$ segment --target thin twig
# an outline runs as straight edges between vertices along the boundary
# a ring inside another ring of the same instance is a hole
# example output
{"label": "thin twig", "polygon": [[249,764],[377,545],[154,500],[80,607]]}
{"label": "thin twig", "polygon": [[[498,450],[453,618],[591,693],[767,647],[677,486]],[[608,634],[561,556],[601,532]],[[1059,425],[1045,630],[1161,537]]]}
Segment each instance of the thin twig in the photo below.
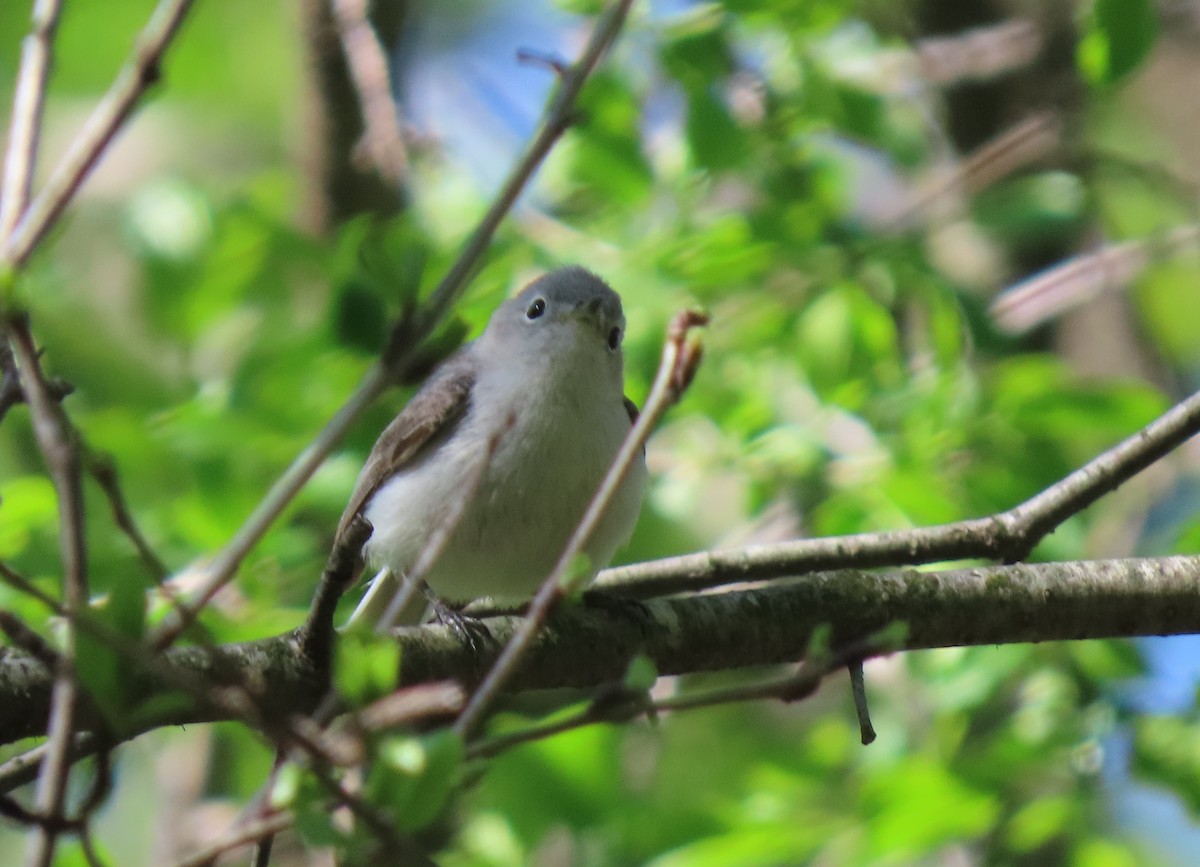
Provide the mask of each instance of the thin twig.
{"label": "thin twig", "polygon": [[1068,310],[1109,292],[1125,288],[1151,265],[1197,247],[1200,242],[1200,225],[1186,224],[1165,231],[1153,237],[1103,245],[1097,250],[1068,258],[1003,290],[993,301],[989,311],[994,322],[1002,329],[1011,333],[1024,332]]}
{"label": "thin twig", "polygon": [[[327,767],[315,764],[308,768],[318,782],[342,805],[346,807],[371,832],[390,855],[392,862],[413,867],[436,867],[435,862],[410,838],[399,831],[389,815],[347,788],[332,775]],[[374,858],[371,863],[379,863]]]}
{"label": "thin twig", "polygon": [[522,64],[542,67],[551,71],[556,75],[563,76],[569,67],[561,57],[550,53],[528,48],[519,48],[516,54],[517,61]]}
{"label": "thin twig", "polygon": [[493,204],[446,275],[431,296],[428,316],[440,319],[456,299],[479,258],[486,249],[494,232],[524,188],[533,172],[556,142],[575,119],[575,103],[584,84],[621,29],[633,0],[617,0],[600,18],[579,60],[561,75],[559,88],[551,97],[545,118],[511,175],[506,180]]}
{"label": "thin twig", "polygon": [[851,661],[847,666],[851,687],[852,696],[859,726],[861,743],[866,746],[872,743],[876,738],[876,733],[871,722],[865,684],[863,665],[863,660],[859,658]]}
{"label": "thin twig", "polygon": [[14,799],[7,796],[0,796],[0,816],[22,825],[52,830],[56,833],[67,833],[79,831],[79,825],[77,821],[61,816],[42,816],[27,809]]}
{"label": "thin twig", "polygon": [[54,39],[61,11],[61,0],[35,0],[32,12],[32,29],[23,42],[21,64],[16,87],[9,131],[9,142],[5,160],[3,186],[0,195],[0,243],[7,240],[28,203],[38,156],[46,89],[53,58]]}
{"label": "thin twig", "polygon": [[914,48],[920,62],[922,78],[928,85],[946,87],[967,82],[988,81],[1031,64],[1043,47],[1044,36],[1038,24],[1028,19],[1011,18],[976,28],[960,31],[950,36],[928,37],[915,41]]}
{"label": "thin twig", "polygon": [[676,402],[690,383],[700,359],[699,343],[688,342],[691,330],[706,323],[708,318],[696,312],[686,311],[677,315],[670,324],[657,375],[643,410],[623,442],[600,486],[550,574],[543,582],[531,603],[525,619],[474,693],[455,725],[455,731],[466,737],[477,727],[490,704],[511,676],[554,608],[573,590],[579,579],[568,580],[576,559],[584,548],[653,428],[668,408]]}
{"label": "thin twig", "polygon": [[181,602],[174,617],[166,619],[152,642],[159,649],[168,646],[186,630],[215,595],[231,580],[240,564],[350,428],[358,417],[388,386],[389,377],[384,367],[377,365],[370,370],[349,400],[338,411],[316,438],[295,460],[272,486],[263,499],[230,540],[205,568],[201,586],[189,603]]}
{"label": "thin twig", "polygon": [[109,503],[114,522],[135,547],[143,564],[155,583],[160,583],[170,574],[166,565],[153,549],[139,528],[122,490],[118,472],[111,456],[87,450],[84,454],[88,470],[103,491]]}
{"label": "thin twig", "polygon": [[624,723],[641,716],[655,717],[660,714],[755,700],[772,699],[794,702],[811,696],[826,676],[841,666],[849,666],[856,660],[886,654],[897,649],[895,637],[891,631],[885,630],[836,653],[805,659],[792,673],[755,682],[650,700],[645,693],[629,693],[624,701],[593,703],[577,713],[558,720],[535,724],[515,731],[485,739],[469,746],[466,754],[469,759],[491,758],[521,744],[542,740],[561,733],[597,723]]}
{"label": "thin twig", "polygon": [[20,268],[60,216],[148,88],[159,80],[161,60],[194,0],[161,0],[139,37],[132,55],[54,169],[43,188],[33,200],[0,250],[0,267]]}
{"label": "thin twig", "polygon": [[21,648],[48,669],[55,670],[61,663],[61,655],[55,647],[38,633],[28,627],[20,618],[6,610],[0,609],[0,632],[4,633],[15,647]]}
{"label": "thin twig", "polygon": [[6,336],[0,330],[0,423],[5,417],[9,409],[24,400],[14,356]]}
{"label": "thin twig", "polygon": [[85,824],[80,829],[78,835],[81,850],[88,867],[106,867],[105,862],[100,858],[99,854],[94,848],[90,826]]}
{"label": "thin twig", "polygon": [[[23,392],[30,407],[35,436],[58,495],[60,548],[64,574],[63,610],[68,614],[85,611],[88,601],[88,590],[82,468],[77,439],[59,404],[48,388],[41,369],[39,357],[25,317],[11,317],[4,323],[18,362]],[[48,729],[48,754],[41,768],[35,800],[37,812],[48,817],[62,815],[79,692],[72,666],[76,639],[74,625],[68,620],[57,665]],[[52,862],[57,834],[42,827],[27,848],[27,864],[31,867],[46,867]]]}
{"label": "thin twig", "polygon": [[359,575],[362,568],[362,549],[372,530],[371,525],[360,515],[354,518],[330,554],[313,598],[307,619],[301,631],[301,652],[319,667],[328,670],[331,664],[334,625],[333,620],[338,600]]}
{"label": "thin twig", "polygon": [[275,835],[291,827],[295,819],[288,811],[269,815],[253,822],[235,825],[226,835],[208,846],[174,863],[173,867],[211,867],[221,856],[266,837]]}
{"label": "thin twig", "polygon": [[778,578],[843,567],[863,568],[927,563],[963,559],[996,559],[1014,562],[1024,559],[1035,546],[1060,525],[1200,432],[1200,391],[1177,404],[1150,424],[1040,493],[1013,508],[991,516],[949,524],[903,530],[820,538],[678,556],[608,570],[597,577],[594,587],[636,599],[699,590],[740,581]]}
{"label": "thin twig", "polygon": [[0,579],[18,591],[30,596],[57,613],[62,612],[59,602],[36,586],[33,582],[13,569],[2,561],[0,561]]}
{"label": "thin twig", "polygon": [[251,863],[252,867],[268,867],[274,847],[275,835],[268,835],[258,840],[253,853]]}
{"label": "thin twig", "polygon": [[[304,743],[294,737],[278,749],[275,764],[266,782],[250,800],[239,818],[239,822],[252,822],[272,812],[270,798],[279,770],[287,759],[290,745],[301,747],[305,753],[295,761],[319,762],[327,768],[361,765],[367,755],[367,739],[373,734],[397,727],[452,716],[460,711],[466,699],[463,689],[454,682],[446,681],[403,688],[340,720],[336,730],[325,732],[325,727],[336,712],[336,703],[327,701],[310,716],[289,720],[295,731],[304,734]],[[274,836],[266,836],[258,841],[254,857],[256,866],[262,858],[269,859]]]}
{"label": "thin twig", "polygon": [[1012,125],[962,159],[936,170],[904,199],[882,227],[885,231],[896,232],[927,224],[936,218],[945,220],[947,210],[956,216],[964,205],[954,197],[965,195],[976,195],[1023,168],[1046,158],[1061,146],[1062,122],[1055,114],[1046,111],[1033,114]]}
{"label": "thin twig", "polygon": [[[25,396],[21,387],[17,367],[10,347],[2,329],[0,329],[0,422],[13,406],[25,402]],[[47,377],[45,382],[48,393],[56,400],[60,401],[73,392],[73,386],[57,377]]]}
{"label": "thin twig", "polygon": [[178,617],[164,623],[154,642],[160,648],[172,643],[190,624],[209,601],[232,577],[240,563],[369,405],[396,379],[402,379],[417,353],[421,339],[430,334],[458,298],[500,224],[556,141],[572,122],[575,100],[599,59],[618,33],[633,0],[620,0],[601,18],[579,61],[563,77],[559,89],[550,100],[541,125],[490,206],[415,321],[403,320],[394,327],[383,362],[371,369],[344,406],[274,484],[227,545],[214,558],[205,571],[205,579],[192,604]]}
{"label": "thin twig", "polygon": [[331,0],[332,6],[351,79],[359,97],[364,132],[358,148],[384,179],[398,188],[402,188],[406,180],[408,160],[402,133],[401,119],[391,82],[391,74],[386,51],[369,20],[367,0]]}

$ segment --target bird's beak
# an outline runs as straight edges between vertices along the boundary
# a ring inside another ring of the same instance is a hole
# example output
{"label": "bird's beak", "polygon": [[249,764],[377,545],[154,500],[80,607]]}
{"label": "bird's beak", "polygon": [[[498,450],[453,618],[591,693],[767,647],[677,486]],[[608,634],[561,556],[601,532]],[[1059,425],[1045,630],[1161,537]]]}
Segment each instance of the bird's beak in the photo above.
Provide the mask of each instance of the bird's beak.
{"label": "bird's beak", "polygon": [[594,298],[588,301],[576,305],[573,311],[573,317],[582,323],[587,324],[603,332],[605,323],[602,298]]}

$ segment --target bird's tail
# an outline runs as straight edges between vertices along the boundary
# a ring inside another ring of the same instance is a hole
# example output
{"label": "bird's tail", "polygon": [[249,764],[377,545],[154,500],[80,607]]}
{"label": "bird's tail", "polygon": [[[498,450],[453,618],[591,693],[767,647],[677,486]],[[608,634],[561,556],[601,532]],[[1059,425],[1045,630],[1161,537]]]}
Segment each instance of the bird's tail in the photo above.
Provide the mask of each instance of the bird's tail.
{"label": "bird's tail", "polygon": [[371,581],[362,599],[347,622],[346,627],[362,624],[383,631],[398,626],[410,626],[419,624],[427,608],[427,601],[420,589],[396,574],[384,566]]}

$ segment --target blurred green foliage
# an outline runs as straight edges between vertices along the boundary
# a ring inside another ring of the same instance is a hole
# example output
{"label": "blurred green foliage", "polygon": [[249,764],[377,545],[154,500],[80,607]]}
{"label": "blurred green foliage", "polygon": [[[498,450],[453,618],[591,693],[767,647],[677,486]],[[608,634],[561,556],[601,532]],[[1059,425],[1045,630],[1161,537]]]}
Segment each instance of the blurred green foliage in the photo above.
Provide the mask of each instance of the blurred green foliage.
{"label": "blurred green foliage", "polygon": [[[932,246],[940,225],[896,226],[870,216],[889,190],[872,186],[861,156],[910,191],[937,156],[933,96],[904,89],[909,46],[845,2],[729,2],[641,18],[581,96],[581,118],[539,177],[539,219],[509,222],[457,312],[474,334],[503,295],[541,268],[576,260],[606,275],[626,300],[628,391],[644,398],[670,314],[696,302],[712,311],[705,363],[692,389],[651,443],[652,489],[627,561],[715,546],[782,512],[797,534],[849,533],[950,521],[1000,511],[1035,493],[1163,411],[1171,396],[1137,378],[1087,378],[1052,349],[1045,333],[1017,340],[992,328],[981,297]],[[127,133],[144,152],[184,156],[146,166],[117,152],[20,284],[50,369],[77,387],[66,405],[91,445],[114,456],[139,523],[172,569],[183,572],[224,545],[278,474],[343,402],[384,343],[389,320],[431,290],[487,199],[438,157],[415,161],[411,209],[391,221],[356,219],[322,240],[296,229],[304,170],[291,157],[302,89],[300,36],[289,5],[199,3],[158,91]],[[1141,657],[1128,643],[1090,643],[917,652],[867,665],[878,742],[860,748],[848,693],[838,677],[806,703],[715,708],[622,727],[594,726],[517,749],[478,769],[448,735],[384,737],[365,781],[368,800],[416,830],[443,820],[446,865],[651,864],[661,867],[793,864],[1143,864],[1166,856],[1115,819],[1101,769],[1116,731],[1133,732],[1136,773],[1174,792],[1192,811],[1200,801],[1195,719],[1139,717],[1120,702],[1114,685],[1142,673]],[[1175,222],[1180,204],[1145,180],[1086,168],[1032,170],[988,189],[946,220],[988,246],[1002,283],[1010,256],[1071,246],[1089,232],[1146,233]],[[257,548],[203,624],[217,641],[262,637],[299,624],[343,504],[372,441],[407,396],[396,392],[375,406]],[[0,558],[57,593],[55,504],[23,410],[0,427]],[[66,137],[79,100],[91,100],[125,56],[150,1],[69,7],[51,95],[49,130]],[[1155,44],[1152,3],[1097,0],[1078,50],[1080,68],[1101,87],[1085,96],[1099,120],[1082,145],[1130,127],[1113,95]],[[1136,289],[1137,324],[1157,363],[1180,378],[1197,359],[1196,262],[1158,267]],[[91,580],[108,624],[132,639],[145,627],[140,598],[148,585],[131,545],[116,531],[99,490],[88,487]],[[1120,553],[1119,538],[1137,538],[1151,491],[1145,484],[1075,517],[1034,552],[1043,559]],[[252,733],[215,726],[195,796],[247,799],[263,781],[271,753]],[[331,818],[323,790],[304,774],[276,786],[310,845],[366,846]],[[393,651],[366,640],[343,648],[338,684],[355,703],[375,697],[396,663]],[[160,785],[146,765],[133,760],[102,820],[100,840],[127,864],[148,863],[121,848],[128,824],[169,820],[122,808],[131,787]],[[110,714],[124,713],[121,661],[90,642],[82,676]],[[26,16],[21,3],[0,4],[0,58],[13,59]],[[53,626],[39,605],[0,584],[0,602],[41,630]],[[675,120],[647,119],[649,97],[665,92],[678,102]],[[697,689],[754,676],[745,672],[688,678],[671,688]],[[1200,526],[1183,520],[1178,543],[1194,551]],[[165,750],[178,732],[153,735]],[[522,724],[507,714],[497,731]]]}

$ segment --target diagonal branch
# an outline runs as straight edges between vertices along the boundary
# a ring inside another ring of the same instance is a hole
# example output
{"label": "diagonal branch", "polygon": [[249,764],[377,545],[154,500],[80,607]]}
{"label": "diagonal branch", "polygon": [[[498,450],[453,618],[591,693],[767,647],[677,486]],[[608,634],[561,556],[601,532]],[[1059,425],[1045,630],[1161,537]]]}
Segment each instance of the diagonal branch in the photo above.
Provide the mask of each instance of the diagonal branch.
{"label": "diagonal branch", "polygon": [[16,87],[9,136],[9,143],[5,159],[2,193],[0,197],[0,242],[7,239],[27,206],[36,168],[47,83],[53,59],[53,45],[61,10],[61,0],[35,0],[32,16],[32,30],[23,42],[21,64]]}
{"label": "diagonal branch", "polygon": [[623,694],[614,702],[606,697],[592,702],[582,710],[566,718],[535,724],[477,742],[467,749],[469,758],[491,758],[521,744],[539,740],[560,733],[596,723],[623,723],[644,715],[652,719],[660,714],[754,700],[771,699],[793,702],[812,696],[829,673],[842,666],[861,665],[863,659],[889,653],[899,645],[893,630],[884,630],[879,635],[851,643],[847,648],[833,653],[811,654],[791,672],[748,683],[684,693],[653,700],[644,692]]}
{"label": "diagonal branch", "polygon": [[42,190],[33,200],[0,251],[0,268],[21,268],[42,239],[55,224],[90,172],[134,109],[144,92],[159,79],[161,61],[194,0],[161,0],[142,32],[132,55],[53,171]]}
{"label": "diagonal branch", "polygon": [[1150,424],[1040,493],[1013,508],[991,516],[949,524],[903,530],[799,540],[732,550],[696,553],[610,569],[598,576],[594,587],[636,598],[699,590],[740,581],[770,579],[841,567],[863,568],[967,559],[995,559],[1010,562],[1022,561],[1037,544],[1060,525],[1200,432],[1200,392],[1177,404]]}
{"label": "diagonal branch", "polygon": [[84,455],[88,471],[102,489],[109,504],[113,519],[117,527],[133,544],[147,571],[155,583],[161,583],[169,574],[169,570],[141,531],[130,509],[122,488],[117,468],[112,456],[86,449]]}

